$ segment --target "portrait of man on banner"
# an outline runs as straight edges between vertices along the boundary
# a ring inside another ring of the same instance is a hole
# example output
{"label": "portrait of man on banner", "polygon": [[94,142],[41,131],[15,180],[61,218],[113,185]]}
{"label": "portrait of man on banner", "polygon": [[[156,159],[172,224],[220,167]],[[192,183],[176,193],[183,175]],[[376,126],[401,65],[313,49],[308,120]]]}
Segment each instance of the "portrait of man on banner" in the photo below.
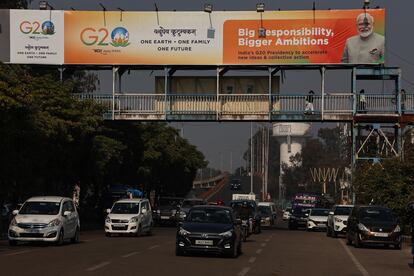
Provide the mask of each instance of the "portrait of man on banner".
{"label": "portrait of man on banner", "polygon": [[368,13],[362,13],[357,16],[356,22],[356,26],[358,31],[358,35],[353,36],[347,39],[344,49],[341,61],[342,63],[363,64],[382,63],[384,62],[385,42],[385,38],[384,36],[374,32],[374,17]]}

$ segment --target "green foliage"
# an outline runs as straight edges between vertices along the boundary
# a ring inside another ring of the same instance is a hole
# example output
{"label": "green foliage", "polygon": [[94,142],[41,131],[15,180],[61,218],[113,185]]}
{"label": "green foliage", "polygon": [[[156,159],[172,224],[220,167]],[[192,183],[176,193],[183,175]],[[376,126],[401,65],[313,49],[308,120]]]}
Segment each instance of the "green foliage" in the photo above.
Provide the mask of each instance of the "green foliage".
{"label": "green foliage", "polygon": [[109,186],[115,184],[125,184],[138,188],[143,188],[148,193],[153,190],[162,193],[185,195],[190,189],[197,170],[207,165],[201,152],[179,136],[177,131],[163,123],[145,124],[126,122],[103,122],[103,108],[92,101],[80,101],[72,97],[72,91],[78,92],[87,89],[92,89],[96,80],[93,75],[80,73],[74,77],[70,77],[61,83],[55,71],[43,70],[36,67],[12,65],[0,65],[0,153],[0,181],[1,185],[0,202],[6,199],[15,203],[21,202],[30,196],[39,194],[71,196],[73,186],[76,181],[81,180],[81,201],[87,210],[94,214],[103,204],[102,199]]}
{"label": "green foliage", "polygon": [[365,164],[357,168],[353,185],[354,191],[356,194],[357,203],[364,204],[369,204],[371,203],[386,206],[394,210],[394,211],[401,219],[406,224],[408,224],[411,218],[411,213],[410,206],[414,201],[414,162],[403,162],[396,158],[397,159],[384,160],[384,162],[380,164]]}

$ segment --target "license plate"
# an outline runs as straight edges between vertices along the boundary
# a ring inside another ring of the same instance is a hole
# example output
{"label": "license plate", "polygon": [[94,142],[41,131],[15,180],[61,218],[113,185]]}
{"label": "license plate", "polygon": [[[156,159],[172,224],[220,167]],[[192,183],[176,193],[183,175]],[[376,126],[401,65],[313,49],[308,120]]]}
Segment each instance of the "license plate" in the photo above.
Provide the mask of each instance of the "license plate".
{"label": "license plate", "polygon": [[196,240],[195,243],[197,245],[213,245],[213,241],[211,240]]}
{"label": "license plate", "polygon": [[167,216],[161,216],[161,219],[169,219],[171,217]]}
{"label": "license plate", "polygon": [[126,225],[122,224],[113,224],[113,226],[118,227],[123,227]]}
{"label": "license plate", "polygon": [[40,233],[40,231],[36,229],[27,229],[26,232],[31,233]]}
{"label": "license plate", "polygon": [[374,236],[379,237],[388,237],[388,233],[374,233]]}

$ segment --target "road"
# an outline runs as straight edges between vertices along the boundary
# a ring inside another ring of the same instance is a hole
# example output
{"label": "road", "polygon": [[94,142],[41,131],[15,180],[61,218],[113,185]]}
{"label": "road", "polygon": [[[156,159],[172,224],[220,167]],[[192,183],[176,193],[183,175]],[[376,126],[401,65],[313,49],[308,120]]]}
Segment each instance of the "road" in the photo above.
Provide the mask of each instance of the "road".
{"label": "road", "polygon": [[5,241],[0,242],[0,275],[164,275],[233,275],[237,276],[252,275],[373,275],[414,275],[414,269],[410,267],[411,257],[407,244],[402,250],[385,249],[376,247],[357,249],[347,246],[343,238],[329,238],[322,232],[289,231],[284,222],[278,222],[278,226],[251,237],[243,246],[243,254],[236,259],[227,258],[211,255],[203,255],[175,257],[175,228],[162,227],[154,229],[153,235],[138,237],[117,237],[107,238],[102,231],[82,232],[80,244],[68,244],[61,246],[54,246],[38,244],[31,245],[23,244],[16,247],[9,247]]}
{"label": "road", "polygon": [[[211,197],[209,200],[214,202],[220,199],[221,200],[225,201],[227,204],[232,198],[232,194],[234,193],[247,194],[250,192],[251,186],[251,178],[248,176],[238,176],[230,175],[229,178],[229,183],[223,187],[221,191]],[[239,191],[234,191],[230,189],[230,183],[232,178],[236,178],[241,180],[241,187]],[[255,194],[260,195],[261,187],[260,177],[255,177],[254,181],[253,182],[253,190]]]}

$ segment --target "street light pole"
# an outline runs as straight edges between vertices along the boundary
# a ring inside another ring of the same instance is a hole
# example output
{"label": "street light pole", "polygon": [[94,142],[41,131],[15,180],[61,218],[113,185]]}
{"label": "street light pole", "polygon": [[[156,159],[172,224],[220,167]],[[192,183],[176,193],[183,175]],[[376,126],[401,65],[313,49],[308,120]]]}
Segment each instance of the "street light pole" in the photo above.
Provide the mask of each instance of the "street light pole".
{"label": "street light pole", "polygon": [[253,172],[254,168],[253,161],[253,130],[252,121],[250,124],[250,172],[251,176],[250,191],[251,195],[253,192]]}

